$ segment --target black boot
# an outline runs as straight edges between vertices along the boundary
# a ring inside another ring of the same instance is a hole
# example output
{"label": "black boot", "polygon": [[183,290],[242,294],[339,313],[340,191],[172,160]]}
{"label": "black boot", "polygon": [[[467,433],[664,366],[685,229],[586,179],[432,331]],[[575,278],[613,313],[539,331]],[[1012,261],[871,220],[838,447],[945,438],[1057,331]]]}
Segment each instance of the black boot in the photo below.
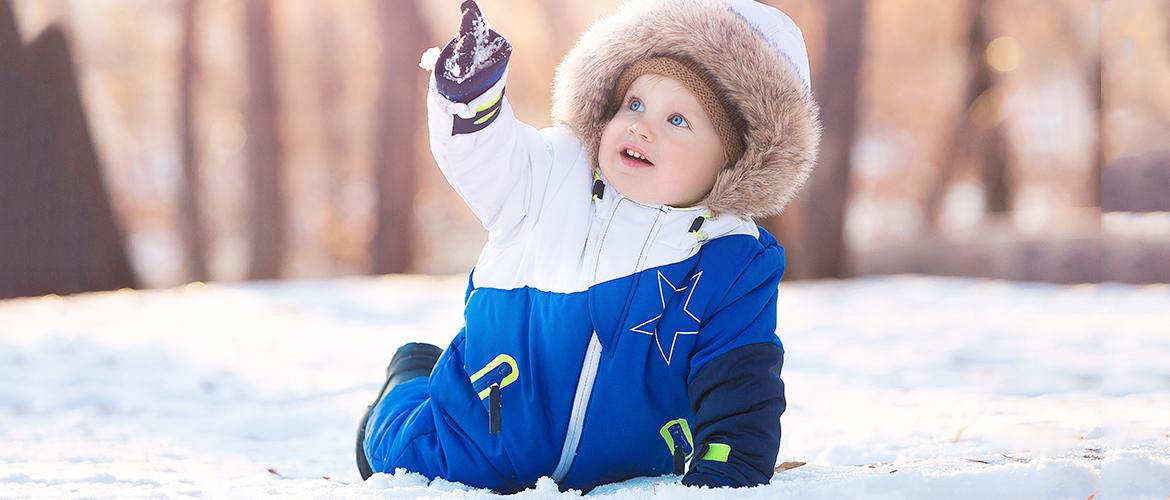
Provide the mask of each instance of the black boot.
{"label": "black boot", "polygon": [[386,393],[399,384],[415,378],[429,376],[442,351],[439,347],[425,343],[407,343],[397,350],[387,367],[386,372],[387,378],[378,396],[368,408],[359,425],[357,436],[356,449],[357,465],[363,481],[373,474],[364,452],[363,445],[365,434],[365,428],[373,408],[378,404]]}

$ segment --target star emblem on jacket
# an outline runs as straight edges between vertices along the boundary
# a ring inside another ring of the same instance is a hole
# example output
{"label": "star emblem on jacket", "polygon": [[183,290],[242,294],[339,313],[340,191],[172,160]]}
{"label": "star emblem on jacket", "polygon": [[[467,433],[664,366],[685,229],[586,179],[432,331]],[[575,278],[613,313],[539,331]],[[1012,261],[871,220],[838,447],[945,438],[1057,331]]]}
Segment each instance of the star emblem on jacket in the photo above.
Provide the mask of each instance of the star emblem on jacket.
{"label": "star emblem on jacket", "polygon": [[[670,365],[677,340],[679,335],[695,335],[699,333],[700,319],[689,310],[689,305],[703,271],[698,272],[688,280],[688,284],[678,288],[658,270],[658,287],[662,312],[630,329],[630,331],[654,337],[655,342],[666,364]],[[662,337],[666,334],[660,334],[657,327],[657,323],[666,311],[666,306],[674,295],[685,291],[688,293],[682,308],[683,314],[681,320],[684,326],[682,331],[677,330],[672,333],[668,348],[664,347]],[[654,325],[651,331],[645,330],[649,325]],[[693,322],[693,327],[688,326]]]}

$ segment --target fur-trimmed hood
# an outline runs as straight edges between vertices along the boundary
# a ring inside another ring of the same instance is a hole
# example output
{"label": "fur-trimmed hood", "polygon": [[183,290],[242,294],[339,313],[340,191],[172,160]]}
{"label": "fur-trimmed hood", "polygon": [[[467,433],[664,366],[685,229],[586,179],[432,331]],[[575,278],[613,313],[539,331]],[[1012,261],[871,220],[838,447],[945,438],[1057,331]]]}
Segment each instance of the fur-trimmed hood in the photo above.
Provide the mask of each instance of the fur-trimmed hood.
{"label": "fur-trimmed hood", "polygon": [[570,128],[582,139],[595,161],[603,129],[618,107],[610,95],[622,70],[634,61],[657,56],[688,58],[706,70],[718,93],[743,120],[745,152],[737,162],[721,171],[703,204],[714,213],[729,213],[745,217],[762,217],[780,213],[802,187],[815,165],[820,137],[819,112],[808,85],[807,57],[800,32],[787,16],[770,7],[747,0],[629,0],[610,16],[600,19],[587,30],[557,68],[553,100],[553,120]]}

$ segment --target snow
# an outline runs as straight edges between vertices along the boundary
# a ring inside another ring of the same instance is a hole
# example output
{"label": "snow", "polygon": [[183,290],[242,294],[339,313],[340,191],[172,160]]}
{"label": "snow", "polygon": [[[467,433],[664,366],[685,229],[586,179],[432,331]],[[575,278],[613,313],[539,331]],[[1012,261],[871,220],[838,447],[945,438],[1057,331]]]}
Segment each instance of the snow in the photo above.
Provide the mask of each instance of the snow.
{"label": "snow", "polygon": [[[124,291],[0,301],[0,497],[108,497],[245,498],[272,495],[321,498],[485,498],[488,492],[403,471],[360,481],[353,463],[354,428],[379,387],[385,363],[399,344],[416,339],[444,345],[460,327],[465,277],[391,277],[269,283],[193,285],[170,290]],[[1167,498],[1170,489],[1170,286],[1052,285],[906,276],[781,284],[780,333],[787,350],[784,372],[789,404],[779,462],[808,463],[776,474],[770,485],[735,492],[746,498]],[[727,491],[683,488],[672,476],[602,486],[588,496],[607,498],[724,498]],[[547,477],[516,499],[579,497],[579,492],[560,493]]]}
{"label": "snow", "polygon": [[[469,21],[471,30],[460,34],[461,37],[467,34],[472,35],[470,39],[462,39],[450,56],[444,62],[444,77],[455,83],[462,83],[498,60],[497,54],[502,50],[506,50],[507,39],[492,32],[490,26],[481,15],[476,15]],[[463,47],[464,41],[474,41],[474,47]],[[471,51],[471,61],[466,60],[469,51]],[[467,62],[466,66],[460,65]]]}

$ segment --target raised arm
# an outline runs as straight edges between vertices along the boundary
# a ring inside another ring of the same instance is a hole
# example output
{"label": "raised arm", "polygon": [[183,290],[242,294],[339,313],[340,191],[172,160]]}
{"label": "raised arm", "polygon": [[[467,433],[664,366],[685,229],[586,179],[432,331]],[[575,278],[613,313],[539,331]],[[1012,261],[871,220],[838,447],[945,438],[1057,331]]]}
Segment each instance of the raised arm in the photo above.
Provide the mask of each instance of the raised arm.
{"label": "raised arm", "polygon": [[477,4],[469,0],[461,5],[463,15],[460,31],[432,61],[423,61],[432,71],[428,96],[428,121],[432,153],[444,175],[489,232],[489,238],[498,240],[517,233],[533,207],[538,207],[553,159],[551,148],[536,129],[516,119],[504,93],[512,47],[506,39],[488,26]]}

